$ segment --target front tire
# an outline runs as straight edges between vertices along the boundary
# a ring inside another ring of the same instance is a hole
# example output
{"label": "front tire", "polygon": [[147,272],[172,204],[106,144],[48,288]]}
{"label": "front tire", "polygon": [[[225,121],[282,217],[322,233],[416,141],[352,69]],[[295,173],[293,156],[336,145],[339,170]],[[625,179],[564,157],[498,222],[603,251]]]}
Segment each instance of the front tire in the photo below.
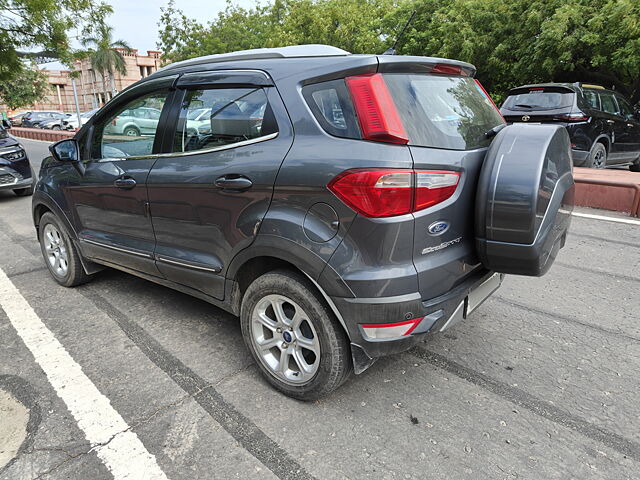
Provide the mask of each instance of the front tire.
{"label": "front tire", "polygon": [[300,400],[311,401],[324,396],[335,390],[348,378],[352,368],[350,347],[346,334],[332,313],[307,279],[298,274],[285,270],[279,270],[262,275],[249,286],[244,295],[240,315],[243,337],[248,348],[262,373],[270,384],[286,395]]}
{"label": "front tire", "polygon": [[606,167],[607,159],[607,152],[606,148],[603,144],[598,142],[599,143],[595,143],[590,152],[587,163],[587,168],[603,169]]}
{"label": "front tire", "polygon": [[633,164],[629,165],[629,167],[630,171],[635,172],[640,172],[640,157],[638,157]]}
{"label": "front tire", "polygon": [[79,254],[68,233],[56,216],[50,212],[46,212],[41,218],[39,224],[39,234],[41,250],[47,267],[55,281],[61,285],[67,287],[74,287],[90,281],[92,277],[86,274],[81,263]]}

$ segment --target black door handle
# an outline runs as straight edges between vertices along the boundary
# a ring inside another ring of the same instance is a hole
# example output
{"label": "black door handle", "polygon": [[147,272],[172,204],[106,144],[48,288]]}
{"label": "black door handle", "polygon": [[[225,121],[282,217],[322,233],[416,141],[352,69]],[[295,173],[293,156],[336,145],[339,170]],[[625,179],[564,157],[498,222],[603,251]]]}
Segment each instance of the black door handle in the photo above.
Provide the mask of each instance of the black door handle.
{"label": "black door handle", "polygon": [[135,187],[136,185],[136,180],[130,177],[120,177],[122,178],[118,178],[114,181],[114,185],[119,188],[124,189],[131,189]]}
{"label": "black door handle", "polygon": [[231,174],[217,178],[214,183],[216,187],[231,191],[244,191],[252,187],[252,183],[250,179],[244,176],[235,174]]}

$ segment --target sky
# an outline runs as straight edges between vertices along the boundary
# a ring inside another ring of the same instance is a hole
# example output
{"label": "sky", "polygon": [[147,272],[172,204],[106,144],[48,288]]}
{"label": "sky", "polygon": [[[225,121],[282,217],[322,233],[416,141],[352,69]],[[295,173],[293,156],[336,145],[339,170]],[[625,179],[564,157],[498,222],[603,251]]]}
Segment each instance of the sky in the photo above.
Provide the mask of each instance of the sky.
{"label": "sky", "polygon": [[[158,23],[161,13],[160,8],[168,4],[168,0],[103,0],[112,5],[114,12],[108,19],[108,23],[114,27],[114,39],[124,40],[133,48],[138,49],[141,54],[145,55],[147,50],[156,50],[158,37]],[[183,11],[187,17],[196,19],[203,24],[215,18],[220,11],[224,10],[227,0],[175,0],[175,7]],[[255,6],[257,0],[233,0],[234,4],[247,8]],[[61,64],[57,63],[44,64],[40,66],[52,70],[64,68]]]}

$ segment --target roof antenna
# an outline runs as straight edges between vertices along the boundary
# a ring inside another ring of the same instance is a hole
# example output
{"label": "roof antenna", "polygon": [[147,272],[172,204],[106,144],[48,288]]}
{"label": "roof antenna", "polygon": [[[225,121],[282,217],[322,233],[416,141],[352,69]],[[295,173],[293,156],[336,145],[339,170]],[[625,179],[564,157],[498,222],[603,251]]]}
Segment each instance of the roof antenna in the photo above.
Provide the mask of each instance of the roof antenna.
{"label": "roof antenna", "polygon": [[414,10],[406,23],[396,38],[392,46],[385,51],[382,55],[397,55],[396,48],[398,43],[403,37],[406,30],[412,22],[416,14],[416,10]]}

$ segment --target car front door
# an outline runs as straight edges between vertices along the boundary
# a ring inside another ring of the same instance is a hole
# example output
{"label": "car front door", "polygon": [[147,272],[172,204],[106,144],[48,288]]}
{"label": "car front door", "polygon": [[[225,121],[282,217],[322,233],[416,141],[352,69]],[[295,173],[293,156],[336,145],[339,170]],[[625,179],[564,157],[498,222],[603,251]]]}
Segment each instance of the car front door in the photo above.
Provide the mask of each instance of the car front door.
{"label": "car front door", "polygon": [[[156,241],[155,256],[158,268],[166,278],[219,299],[223,299],[225,270],[234,255],[252,242],[270,203],[277,172],[292,142],[291,125],[279,95],[268,83],[263,73],[244,74],[238,79],[231,73],[218,72],[207,74],[184,74],[178,83],[181,98],[177,103],[179,110],[165,148],[173,154],[158,159],[151,171],[148,181],[149,200]],[[194,109],[210,109],[208,127],[196,132],[188,126],[188,117],[193,117]]]}
{"label": "car front door", "polygon": [[618,139],[626,156],[625,161],[634,161],[640,154],[640,122],[634,113],[634,111],[631,105],[625,98],[620,95],[616,94],[616,98],[620,109],[620,114],[625,120],[625,124],[621,131],[620,135]]}
{"label": "car front door", "polygon": [[109,127],[124,110],[149,105],[161,109],[172,94],[169,80],[162,82],[146,82],[139,87],[129,92],[118,102],[103,112],[91,124],[84,144],[83,159],[84,171],[76,181],[69,182],[68,189],[83,255],[152,275],[160,276],[153,258],[155,239],[149,213],[146,183],[149,172],[155,161],[161,140],[154,132],[143,137],[131,137]]}

